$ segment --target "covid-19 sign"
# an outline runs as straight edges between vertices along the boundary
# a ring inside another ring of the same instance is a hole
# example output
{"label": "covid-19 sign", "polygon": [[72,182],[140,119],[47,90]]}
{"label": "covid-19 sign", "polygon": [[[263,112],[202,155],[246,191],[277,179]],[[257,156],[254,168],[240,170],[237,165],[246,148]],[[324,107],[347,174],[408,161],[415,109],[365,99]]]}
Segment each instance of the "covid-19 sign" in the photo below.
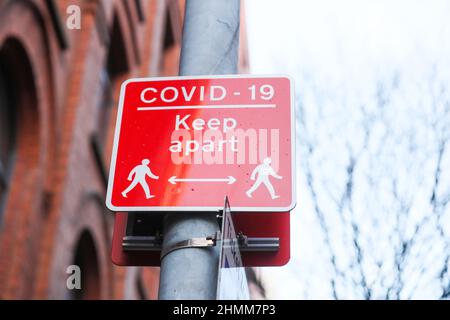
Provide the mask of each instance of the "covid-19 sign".
{"label": "covid-19 sign", "polygon": [[295,150],[295,124],[292,83],[289,78],[282,76],[259,77],[255,76],[206,76],[202,77],[186,77],[131,79],[122,84],[114,142],[107,196],[107,206],[114,211],[216,211],[222,209],[225,195],[233,205],[232,210],[238,212],[288,212],[295,206]]}

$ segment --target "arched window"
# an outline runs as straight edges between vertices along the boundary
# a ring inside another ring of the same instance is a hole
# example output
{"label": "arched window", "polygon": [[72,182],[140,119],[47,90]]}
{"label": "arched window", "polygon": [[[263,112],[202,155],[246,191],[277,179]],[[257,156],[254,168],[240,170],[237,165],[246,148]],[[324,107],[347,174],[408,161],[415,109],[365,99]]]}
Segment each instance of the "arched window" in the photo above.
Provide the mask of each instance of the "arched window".
{"label": "arched window", "polygon": [[179,43],[180,39],[178,39],[181,32],[179,12],[178,6],[175,3],[168,5],[165,15],[165,21],[163,37],[163,48],[160,72],[162,76],[173,76],[178,73],[179,53]]}
{"label": "arched window", "polygon": [[13,82],[3,50],[0,50],[0,220],[1,220],[3,209],[6,201],[6,197],[10,183],[10,178],[12,170],[16,137],[16,110],[17,110],[14,99],[14,87],[11,82]]}
{"label": "arched window", "polygon": [[100,107],[98,121],[97,133],[98,143],[102,149],[107,142],[108,134],[110,128],[111,118],[111,109],[114,104],[114,90],[119,84],[117,80],[124,74],[128,72],[127,57],[124,45],[124,41],[117,16],[114,17],[110,38],[111,40],[108,50],[108,56],[100,77],[103,92],[101,101],[99,107]]}
{"label": "arched window", "polygon": [[100,274],[99,265],[95,244],[90,232],[85,230],[81,234],[76,249],[73,264],[79,266],[81,273],[81,290],[70,290],[71,295],[70,298],[74,300],[97,300],[101,298]]}
{"label": "arched window", "polygon": [[105,159],[104,158],[106,145],[110,142],[109,135],[111,127],[111,121],[112,109],[115,104],[115,90],[119,84],[120,77],[127,73],[129,69],[127,62],[127,56],[122,33],[117,15],[115,15],[113,21],[110,36],[110,44],[108,50],[106,62],[100,74],[101,95],[98,106],[98,112],[96,129],[94,133],[92,141],[99,168],[104,179],[107,179],[106,171],[107,171]]}

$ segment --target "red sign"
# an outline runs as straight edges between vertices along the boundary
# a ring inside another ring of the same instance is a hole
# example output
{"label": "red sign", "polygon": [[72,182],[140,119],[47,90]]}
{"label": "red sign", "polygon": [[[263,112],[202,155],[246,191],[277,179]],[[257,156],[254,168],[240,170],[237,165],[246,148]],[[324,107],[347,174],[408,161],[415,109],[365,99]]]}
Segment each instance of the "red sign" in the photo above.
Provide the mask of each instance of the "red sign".
{"label": "red sign", "polygon": [[253,76],[205,76],[195,77],[132,79],[122,84],[107,195],[107,206],[114,211],[216,211],[222,209],[224,196],[228,196],[233,205],[233,212],[288,212],[295,206],[294,115],[292,83],[289,78],[282,76],[261,77]]}

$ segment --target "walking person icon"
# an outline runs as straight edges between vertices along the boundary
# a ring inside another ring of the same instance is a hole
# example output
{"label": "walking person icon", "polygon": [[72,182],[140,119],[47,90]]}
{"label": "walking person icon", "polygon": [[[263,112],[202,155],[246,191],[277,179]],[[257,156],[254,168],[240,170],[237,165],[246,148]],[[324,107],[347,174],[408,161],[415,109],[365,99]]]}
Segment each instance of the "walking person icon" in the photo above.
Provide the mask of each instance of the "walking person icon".
{"label": "walking person icon", "polygon": [[146,199],[149,199],[155,197],[155,195],[151,195],[149,187],[146,181],[146,175],[153,179],[159,179],[159,177],[153,174],[148,166],[150,162],[148,159],[143,159],[140,165],[135,166],[130,172],[127,180],[132,181],[130,185],[122,192],[122,196],[127,198],[127,193],[134,189],[138,183],[140,184],[145,193]]}
{"label": "walking person icon", "polygon": [[[264,184],[268,190],[270,194],[272,199],[276,199],[281,196],[275,194],[275,191],[270,181],[269,177],[272,176],[277,179],[282,179],[282,176],[279,176],[271,166],[272,161],[271,158],[265,158],[262,164],[258,165],[253,171],[251,175],[251,180],[256,180],[252,187],[246,192],[247,196],[251,198],[254,191],[258,189],[261,184]],[[257,174],[257,179],[256,177]]]}

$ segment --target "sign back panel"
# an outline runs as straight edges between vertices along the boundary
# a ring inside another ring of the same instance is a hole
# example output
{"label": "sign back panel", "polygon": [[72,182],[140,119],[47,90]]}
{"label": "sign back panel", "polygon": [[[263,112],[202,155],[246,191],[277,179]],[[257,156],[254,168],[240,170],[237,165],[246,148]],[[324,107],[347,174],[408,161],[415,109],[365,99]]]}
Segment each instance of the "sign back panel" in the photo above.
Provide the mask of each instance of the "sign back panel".
{"label": "sign back panel", "polygon": [[[290,213],[269,213],[232,213],[232,218],[236,232],[242,232],[249,237],[278,237],[280,242],[280,249],[276,252],[262,252],[258,251],[254,252],[242,251],[241,254],[243,265],[249,267],[282,266],[288,263],[290,259]],[[123,239],[127,234],[127,223],[128,213],[115,213],[115,219],[113,237],[112,241],[111,256],[113,263],[120,266],[160,266],[160,251],[125,251],[122,246]],[[155,229],[162,228],[162,218],[160,224],[155,221]],[[147,215],[147,217],[153,217],[156,215]]]}

